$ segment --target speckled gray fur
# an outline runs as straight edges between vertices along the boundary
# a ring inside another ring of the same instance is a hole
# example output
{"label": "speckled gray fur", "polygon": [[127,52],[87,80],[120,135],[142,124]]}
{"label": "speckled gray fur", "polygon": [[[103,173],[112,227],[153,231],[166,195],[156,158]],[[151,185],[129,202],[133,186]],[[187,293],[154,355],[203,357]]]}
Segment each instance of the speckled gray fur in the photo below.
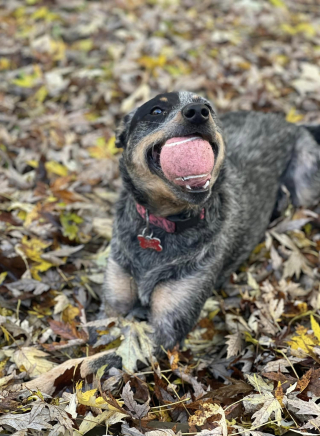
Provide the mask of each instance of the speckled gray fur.
{"label": "speckled gray fur", "polygon": [[[144,136],[159,128],[166,130],[166,123],[159,126],[142,122],[129,137],[129,128],[134,112],[126,117],[118,132],[118,143],[124,147],[120,168],[124,181],[124,185],[116,210],[110,256],[124,273],[131,276],[137,288],[138,298],[124,310],[117,303],[117,293],[108,279],[108,271],[103,289],[103,299],[105,306],[110,306],[110,300],[114,310],[124,312],[138,305],[150,308],[153,293],[158,284],[167,284],[172,291],[169,295],[174,301],[172,309],[168,308],[162,313],[160,308],[151,308],[149,319],[155,328],[155,342],[157,347],[170,348],[183,339],[195,324],[205,300],[211,295],[213,289],[220,289],[232,273],[245,261],[264,235],[276,206],[281,184],[285,185],[289,191],[295,206],[309,206],[320,199],[320,148],[307,129],[288,123],[280,115],[249,112],[235,112],[220,116],[226,148],[226,157],[208,198],[198,204],[199,209],[205,207],[207,217],[196,226],[178,234],[170,234],[159,228],[153,227],[153,234],[162,241],[163,251],[144,250],[139,247],[137,237],[146,225],[136,209],[136,201],[148,206],[146,193],[136,190],[133,179],[128,172],[129,158],[135,152],[135,148]],[[195,95],[183,91],[169,119],[173,118]]]}

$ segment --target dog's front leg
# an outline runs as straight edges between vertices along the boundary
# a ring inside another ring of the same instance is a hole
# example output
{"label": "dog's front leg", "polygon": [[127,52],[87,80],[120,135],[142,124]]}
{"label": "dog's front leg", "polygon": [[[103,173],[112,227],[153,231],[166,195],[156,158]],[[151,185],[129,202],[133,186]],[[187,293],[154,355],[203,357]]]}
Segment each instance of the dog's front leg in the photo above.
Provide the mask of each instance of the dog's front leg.
{"label": "dog's front leg", "polygon": [[133,278],[120,264],[110,257],[109,256],[108,262],[103,290],[103,294],[102,298],[104,307],[103,310],[110,316],[118,314],[126,315],[134,306],[137,300],[137,287]]}
{"label": "dog's front leg", "polygon": [[213,282],[209,281],[205,282],[202,277],[193,276],[175,281],[175,279],[160,283],[154,289],[151,299],[151,308],[150,321],[154,328],[154,339],[156,348],[155,353],[161,355],[162,346],[165,350],[172,349],[177,343],[181,342],[194,326],[200,314],[203,304],[210,294]]}

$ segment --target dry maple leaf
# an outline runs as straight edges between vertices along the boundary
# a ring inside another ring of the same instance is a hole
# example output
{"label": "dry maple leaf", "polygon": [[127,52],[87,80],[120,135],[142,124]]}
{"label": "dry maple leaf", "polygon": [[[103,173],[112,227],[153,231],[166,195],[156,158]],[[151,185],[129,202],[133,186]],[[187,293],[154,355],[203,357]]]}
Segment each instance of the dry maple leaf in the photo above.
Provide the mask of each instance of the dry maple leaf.
{"label": "dry maple leaf", "polygon": [[265,401],[262,407],[251,416],[255,419],[252,423],[254,427],[263,425],[263,424],[267,423],[269,419],[274,412],[275,416],[275,419],[279,425],[282,418],[282,410],[280,402],[275,398],[269,398],[269,399]]}
{"label": "dry maple leaf", "polygon": [[290,411],[296,414],[309,416],[312,415],[316,415],[316,418],[308,419],[306,423],[304,424],[302,428],[315,428],[318,430],[320,426],[320,406],[313,401],[312,400],[308,401],[304,401],[300,399],[288,399],[287,402]]}
{"label": "dry maple leaf", "polygon": [[129,373],[135,372],[137,368],[137,362],[138,360],[147,365],[148,363],[148,359],[152,359],[153,349],[153,344],[151,334],[153,332],[153,328],[148,324],[144,322],[140,322],[123,320],[122,333],[124,338],[116,353],[123,358],[122,359],[123,368]]}
{"label": "dry maple leaf", "polygon": [[242,336],[240,332],[239,332],[232,334],[225,337],[229,339],[226,341],[227,345],[227,359],[233,356],[237,356],[242,350]]}
{"label": "dry maple leaf", "polygon": [[184,368],[178,369],[174,371],[175,374],[179,376],[182,380],[192,385],[194,392],[195,398],[198,399],[202,397],[202,396],[206,394],[206,391],[200,382],[188,372],[188,368]]}
{"label": "dry maple leaf", "polygon": [[243,427],[239,425],[233,425],[233,428],[237,430],[237,434],[240,434],[244,436],[273,436],[272,434],[268,433],[267,433],[253,429],[253,430],[246,428]]}
{"label": "dry maple leaf", "polygon": [[16,430],[34,430],[41,431],[44,429],[51,429],[53,425],[49,424],[50,418],[48,409],[43,409],[45,410],[41,410],[41,414],[33,415],[32,411],[28,413],[22,414],[5,414],[0,417],[0,425],[6,425],[11,427]]}
{"label": "dry maple leaf", "polygon": [[137,419],[141,419],[148,414],[148,412],[150,409],[149,403],[150,401],[150,397],[144,404],[140,405],[134,400],[132,389],[131,391],[130,381],[128,381],[125,385],[122,392],[121,396],[123,399],[125,404],[129,410],[129,411],[132,416],[133,417]]}
{"label": "dry maple leaf", "polygon": [[223,436],[227,436],[228,432],[226,422],[225,413],[221,406],[217,404],[208,403],[204,403],[200,405],[200,409],[196,411],[194,415],[190,417],[188,421],[189,425],[201,426],[206,423],[207,419],[215,415],[219,415],[222,417],[213,422],[218,423],[221,430]]}
{"label": "dry maple leaf", "polygon": [[52,369],[58,365],[44,358],[48,356],[48,353],[37,349],[33,347],[22,347],[13,353],[12,359],[20,370],[24,370],[28,372],[31,377],[35,377],[41,374],[45,374]]}

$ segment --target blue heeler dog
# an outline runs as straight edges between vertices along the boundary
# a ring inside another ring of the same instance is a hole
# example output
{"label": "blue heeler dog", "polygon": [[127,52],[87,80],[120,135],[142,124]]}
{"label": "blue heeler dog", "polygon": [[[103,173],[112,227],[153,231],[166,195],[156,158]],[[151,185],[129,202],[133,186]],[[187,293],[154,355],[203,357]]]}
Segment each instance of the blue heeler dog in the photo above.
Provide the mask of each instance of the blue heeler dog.
{"label": "blue heeler dog", "polygon": [[148,309],[150,323],[154,326],[154,338],[157,354],[162,346],[167,350],[182,341],[195,324],[206,299],[225,284],[229,277],[247,258],[263,237],[272,216],[280,212],[284,185],[290,194],[294,206],[309,206],[320,200],[320,147],[317,142],[320,136],[320,127],[305,127],[287,123],[280,115],[251,112],[235,112],[224,115],[218,119],[212,104],[204,98],[189,92],[173,92],[159,95],[124,117],[118,129],[116,145],[124,149],[120,164],[123,187],[117,207],[103,294],[104,307],[107,313],[115,312],[125,315],[140,306]]}

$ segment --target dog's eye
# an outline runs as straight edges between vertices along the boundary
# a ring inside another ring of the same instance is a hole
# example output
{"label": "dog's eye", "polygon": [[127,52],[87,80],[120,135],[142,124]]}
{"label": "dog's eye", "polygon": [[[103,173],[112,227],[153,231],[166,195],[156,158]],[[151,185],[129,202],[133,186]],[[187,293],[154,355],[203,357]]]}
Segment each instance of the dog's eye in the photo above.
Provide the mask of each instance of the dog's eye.
{"label": "dog's eye", "polygon": [[160,108],[157,107],[157,108],[152,109],[151,114],[152,115],[159,115],[164,113],[164,111]]}

